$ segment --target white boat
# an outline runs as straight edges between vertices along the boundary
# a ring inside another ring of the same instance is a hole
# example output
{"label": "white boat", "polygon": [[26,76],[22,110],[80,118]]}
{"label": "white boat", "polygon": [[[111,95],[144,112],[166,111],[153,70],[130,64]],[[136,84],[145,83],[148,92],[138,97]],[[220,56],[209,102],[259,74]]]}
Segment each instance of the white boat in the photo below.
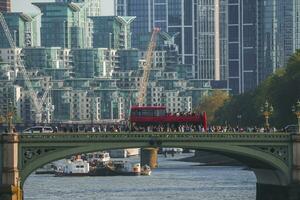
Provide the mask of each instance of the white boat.
{"label": "white boat", "polygon": [[183,152],[183,148],[162,148],[162,153],[167,154],[181,154]]}
{"label": "white boat", "polygon": [[91,165],[93,166],[100,162],[104,164],[107,164],[110,160],[110,154],[107,152],[96,152],[94,153],[88,153],[86,156],[87,160],[90,164]]}
{"label": "white boat", "polygon": [[84,161],[80,158],[76,158],[75,160],[71,160],[67,159],[65,165],[58,167],[58,168],[55,174],[57,176],[85,176],[89,175],[89,163],[86,161]]}
{"label": "white boat", "polygon": [[140,149],[138,148],[128,148],[130,149],[125,149],[127,152],[127,156],[136,156],[140,154]]}
{"label": "white boat", "polygon": [[49,163],[40,168],[35,171],[35,174],[55,174],[55,172],[57,169],[56,165],[53,163]]}
{"label": "white boat", "polygon": [[125,149],[115,149],[113,150],[109,150],[110,157],[113,158],[127,158],[127,150]]}

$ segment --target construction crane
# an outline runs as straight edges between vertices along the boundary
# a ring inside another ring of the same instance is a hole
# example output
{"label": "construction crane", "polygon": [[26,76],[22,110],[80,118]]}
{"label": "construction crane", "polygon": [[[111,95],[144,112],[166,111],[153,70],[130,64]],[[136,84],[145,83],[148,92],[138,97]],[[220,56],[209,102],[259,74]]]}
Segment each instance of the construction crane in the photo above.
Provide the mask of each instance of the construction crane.
{"label": "construction crane", "polygon": [[150,40],[146,54],[145,59],[146,60],[143,66],[143,74],[142,78],[140,82],[140,85],[138,93],[138,97],[137,102],[139,106],[142,106],[145,102],[147,91],[148,82],[150,73],[150,71],[154,55],[153,54],[154,51],[156,46],[156,42],[157,34],[159,33],[160,29],[158,28],[154,28],[152,32],[151,38]]}
{"label": "construction crane", "polygon": [[[46,89],[41,99],[38,98],[36,93],[33,88],[30,80],[27,74],[27,72],[20,55],[16,55],[15,62],[14,60],[15,67],[18,67],[23,75],[24,80],[27,88],[29,92],[29,95],[34,106],[35,116],[35,122],[37,123],[41,123],[42,121],[43,104],[46,99],[47,96],[50,88],[48,86]],[[9,30],[8,26],[4,17],[2,13],[0,11],[0,22],[3,29],[5,35],[8,41],[10,48],[15,49],[16,49],[16,44],[13,39]]]}

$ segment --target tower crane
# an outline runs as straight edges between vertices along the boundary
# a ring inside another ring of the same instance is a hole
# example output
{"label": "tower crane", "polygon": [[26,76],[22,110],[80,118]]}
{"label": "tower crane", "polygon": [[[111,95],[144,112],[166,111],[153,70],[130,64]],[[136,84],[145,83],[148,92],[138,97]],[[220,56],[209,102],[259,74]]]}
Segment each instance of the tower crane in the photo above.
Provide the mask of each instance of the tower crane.
{"label": "tower crane", "polygon": [[149,43],[145,58],[146,61],[143,66],[143,74],[142,78],[140,82],[140,86],[138,92],[138,97],[137,102],[139,106],[142,106],[145,102],[147,91],[148,82],[150,73],[151,66],[153,59],[154,55],[153,54],[154,51],[156,46],[156,42],[157,34],[159,33],[160,29],[158,28],[154,28],[152,32],[151,38]]}
{"label": "tower crane", "polygon": [[[29,95],[34,106],[35,116],[35,122],[40,123],[42,122],[42,119],[43,105],[48,95],[49,89],[51,88],[47,87],[43,95],[40,99],[37,97],[37,93],[35,92],[33,88],[30,80],[27,74],[27,72],[20,55],[16,55],[15,62],[15,67],[18,67],[23,75],[24,80],[27,88],[29,92]],[[9,30],[8,26],[4,17],[2,13],[0,11],[0,22],[3,29],[5,35],[8,41],[9,45],[12,49],[16,49],[16,44],[13,39]]]}

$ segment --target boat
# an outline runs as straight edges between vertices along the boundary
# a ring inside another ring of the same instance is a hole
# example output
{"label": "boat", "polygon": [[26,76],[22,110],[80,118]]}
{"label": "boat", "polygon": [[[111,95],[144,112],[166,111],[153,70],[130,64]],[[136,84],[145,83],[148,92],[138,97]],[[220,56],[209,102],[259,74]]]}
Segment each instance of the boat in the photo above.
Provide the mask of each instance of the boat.
{"label": "boat", "polygon": [[38,168],[35,172],[35,174],[55,174],[55,173],[57,169],[56,165],[53,163],[49,163],[43,166],[44,167]]}
{"label": "boat", "polygon": [[127,150],[126,148],[127,154],[128,157],[132,156],[136,156],[140,154],[140,149],[138,148],[128,148]]}
{"label": "boat", "polygon": [[131,176],[140,175],[141,171],[140,163],[131,163],[127,161],[119,160],[113,160],[115,161],[111,161],[107,164],[99,163],[94,167],[90,169],[90,175],[93,176]]}
{"label": "boat", "polygon": [[78,156],[75,160],[71,160],[67,159],[65,165],[58,167],[58,168],[55,173],[55,176],[88,176],[90,171],[89,170],[89,164],[88,162],[83,160],[79,157]]}
{"label": "boat", "polygon": [[145,165],[141,167],[141,170],[140,175],[146,176],[150,176],[152,172],[152,171],[149,165]]}
{"label": "boat", "polygon": [[112,150],[109,150],[109,155],[110,153],[111,158],[126,158],[128,157],[127,152],[127,150],[125,149],[116,149]]}
{"label": "boat", "polygon": [[90,165],[90,167],[92,167],[96,166],[96,164],[100,162],[101,163],[105,165],[106,163],[107,165],[110,160],[110,154],[107,152],[98,152],[94,153],[88,153],[86,156],[86,158]]}
{"label": "boat", "polygon": [[162,148],[160,153],[164,154],[166,158],[169,153],[170,155],[171,153],[172,157],[176,155],[174,154],[181,154],[183,152],[183,148]]}

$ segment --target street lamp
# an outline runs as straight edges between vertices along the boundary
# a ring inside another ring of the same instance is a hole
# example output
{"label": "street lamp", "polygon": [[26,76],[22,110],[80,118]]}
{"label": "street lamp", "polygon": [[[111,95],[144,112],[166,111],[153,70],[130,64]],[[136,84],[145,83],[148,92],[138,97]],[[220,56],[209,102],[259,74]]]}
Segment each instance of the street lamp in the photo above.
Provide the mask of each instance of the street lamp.
{"label": "street lamp", "polygon": [[266,101],[261,107],[261,111],[265,119],[265,125],[268,130],[269,128],[269,118],[270,116],[273,112],[273,106]]}
{"label": "street lamp", "polygon": [[241,118],[242,120],[242,115],[240,114],[238,115],[237,116],[237,122],[238,128],[240,128]]}
{"label": "street lamp", "polygon": [[9,133],[13,133],[13,117],[16,112],[16,109],[13,104],[12,101],[9,101],[7,107],[7,111],[6,115],[7,119],[8,129]]}
{"label": "street lamp", "polygon": [[292,106],[292,113],[293,111],[296,116],[298,121],[298,132],[300,135],[300,100],[298,100],[296,104],[297,105]]}

